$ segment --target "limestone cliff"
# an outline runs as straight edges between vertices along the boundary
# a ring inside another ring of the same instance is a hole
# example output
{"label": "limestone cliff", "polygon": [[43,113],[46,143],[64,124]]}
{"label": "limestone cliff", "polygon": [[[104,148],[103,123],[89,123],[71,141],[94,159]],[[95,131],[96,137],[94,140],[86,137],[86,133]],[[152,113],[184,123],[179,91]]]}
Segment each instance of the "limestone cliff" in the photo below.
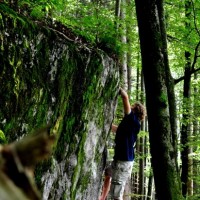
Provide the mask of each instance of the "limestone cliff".
{"label": "limestone cliff", "polygon": [[34,22],[23,17],[8,8],[4,4],[0,4],[0,97],[0,132],[5,135],[4,142],[11,142],[31,132],[35,129],[44,125],[50,124],[52,132],[56,133],[57,138],[53,153],[50,159],[38,166],[35,173],[36,179],[44,200],[50,199],[83,200],[97,200],[100,190],[102,175],[105,143],[107,138],[114,115],[117,101],[117,90],[119,82],[119,74],[116,62],[103,51],[75,38],[70,38],[61,32],[38,22]]}

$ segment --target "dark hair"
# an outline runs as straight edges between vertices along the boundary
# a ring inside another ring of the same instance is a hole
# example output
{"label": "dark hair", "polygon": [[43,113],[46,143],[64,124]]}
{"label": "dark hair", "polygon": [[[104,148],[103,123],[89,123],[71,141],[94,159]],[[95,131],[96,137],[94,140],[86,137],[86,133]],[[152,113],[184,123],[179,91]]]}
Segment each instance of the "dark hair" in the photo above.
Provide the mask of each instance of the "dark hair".
{"label": "dark hair", "polygon": [[146,110],[145,106],[138,102],[134,103],[131,107],[132,110],[137,116],[140,121],[144,120],[144,119],[146,115]]}

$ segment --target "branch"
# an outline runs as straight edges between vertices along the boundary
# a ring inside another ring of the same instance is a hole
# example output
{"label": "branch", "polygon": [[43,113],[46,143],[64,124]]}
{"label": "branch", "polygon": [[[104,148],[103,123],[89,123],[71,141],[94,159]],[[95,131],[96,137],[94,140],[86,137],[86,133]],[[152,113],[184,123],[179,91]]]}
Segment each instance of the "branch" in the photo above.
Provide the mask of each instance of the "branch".
{"label": "branch", "polygon": [[67,40],[71,42],[76,42],[65,35],[65,34],[55,29],[49,27],[47,28],[57,33],[61,36],[65,38]]}
{"label": "branch", "polygon": [[196,14],[193,0],[191,0],[193,12],[194,14],[194,21],[195,29],[199,36],[200,36],[200,32],[197,26],[196,19]]}
{"label": "branch", "polygon": [[191,67],[192,71],[196,70],[194,68],[197,61],[198,56],[199,57],[198,53],[200,44],[200,41],[199,41],[196,46],[195,48],[194,59]]}
{"label": "branch", "polygon": [[[198,56],[198,53],[200,45],[200,41],[199,41],[196,46],[195,49],[193,62],[191,66],[190,76],[195,73],[199,71],[200,69],[200,68],[195,69],[195,65],[197,62],[197,60],[200,56],[199,54]],[[174,80],[175,85],[176,84],[183,80],[184,80],[184,76],[183,76],[179,78]]]}

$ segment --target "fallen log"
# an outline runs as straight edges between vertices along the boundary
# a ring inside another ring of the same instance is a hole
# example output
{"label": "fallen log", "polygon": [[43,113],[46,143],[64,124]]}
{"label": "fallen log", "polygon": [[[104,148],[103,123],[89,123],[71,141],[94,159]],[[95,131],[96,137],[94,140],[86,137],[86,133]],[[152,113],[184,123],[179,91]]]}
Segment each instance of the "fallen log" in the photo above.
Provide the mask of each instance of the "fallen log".
{"label": "fallen log", "polygon": [[48,158],[51,154],[52,150],[52,146],[55,140],[55,135],[51,135],[48,127],[44,127],[27,136],[20,140],[10,144],[0,146],[0,194],[1,200],[40,200],[42,199],[39,191],[35,183],[34,178],[34,168],[37,163],[43,160]]}

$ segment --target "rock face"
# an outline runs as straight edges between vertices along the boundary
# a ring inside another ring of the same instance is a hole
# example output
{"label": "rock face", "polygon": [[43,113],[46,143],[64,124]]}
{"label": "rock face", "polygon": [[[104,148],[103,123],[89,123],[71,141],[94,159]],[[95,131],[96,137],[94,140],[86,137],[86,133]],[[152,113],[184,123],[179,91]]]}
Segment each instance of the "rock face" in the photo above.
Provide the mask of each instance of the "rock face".
{"label": "rock face", "polygon": [[44,200],[50,199],[57,200],[61,199],[72,200],[97,200],[100,191],[104,161],[104,153],[106,141],[114,115],[117,101],[117,90],[119,82],[119,74],[116,62],[105,53],[99,49],[89,47],[81,41],[77,42],[66,37],[60,32],[53,30],[46,26],[32,22],[18,15],[1,3],[0,8],[0,83],[1,87],[0,94],[0,126],[1,134],[5,134],[6,142],[14,141],[35,129],[46,124],[50,124],[52,132],[56,132],[57,138],[52,157],[40,165],[36,167],[35,177]]}

